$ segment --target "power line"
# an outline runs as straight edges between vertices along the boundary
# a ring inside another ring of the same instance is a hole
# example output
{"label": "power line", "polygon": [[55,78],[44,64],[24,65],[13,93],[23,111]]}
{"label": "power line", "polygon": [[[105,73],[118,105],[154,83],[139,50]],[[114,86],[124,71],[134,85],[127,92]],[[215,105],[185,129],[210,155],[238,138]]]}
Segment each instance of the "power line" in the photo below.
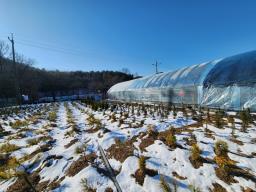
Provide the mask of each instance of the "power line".
{"label": "power line", "polygon": [[74,55],[79,56],[84,56],[84,54],[75,52],[70,50],[68,50],[57,48],[50,47],[38,45],[33,44],[29,43],[25,43],[21,41],[17,41],[16,40],[17,44],[28,46],[37,48],[42,49],[49,51],[53,51],[61,53]]}
{"label": "power line", "polygon": [[[43,46],[48,48],[48,47],[52,48],[65,50],[70,51],[74,51],[82,53],[85,53],[81,50],[72,48],[72,49],[64,47],[61,47],[55,44],[50,43],[48,42],[44,42],[34,41],[18,38],[16,38],[16,40],[18,39],[20,41],[24,43],[26,43],[36,45]],[[67,45],[67,47],[71,47],[73,46]]]}
{"label": "power line", "polygon": [[30,42],[26,42],[22,40],[16,40],[19,44],[23,44],[25,45],[32,46],[40,48],[51,49],[53,50],[64,51],[76,53],[75,52],[74,50],[64,48],[51,46],[49,45],[45,45],[37,43]]}
{"label": "power line", "polygon": [[16,33],[16,39],[18,39],[22,40],[27,41],[38,44],[47,44],[51,46],[56,46],[57,44],[57,46],[61,45],[67,47],[73,47],[73,48],[76,46],[68,44],[64,42],[61,43],[56,41],[50,41],[52,42],[48,41],[49,42],[43,41],[44,42],[40,41],[36,40],[38,39],[34,40],[32,40],[31,41],[30,36],[27,36],[22,34],[18,34],[18,36]]}
{"label": "power line", "polygon": [[[79,56],[85,56],[83,55],[88,54],[81,50],[72,48],[72,49],[66,47],[71,47],[73,46],[68,45],[65,47],[64,47],[56,45],[56,44],[49,42],[32,41],[26,38],[20,38],[16,36],[15,41],[18,44],[33,47],[42,49],[50,51],[53,51],[65,54],[69,54]],[[9,35],[0,34],[0,37],[6,38]],[[89,53],[92,54],[94,53]],[[23,37],[25,37],[24,35]]]}
{"label": "power line", "polygon": [[[104,54],[98,55],[98,51],[97,53],[93,52],[85,52],[82,50],[71,48],[65,48],[49,42],[46,42],[30,40],[26,37],[27,38],[20,38],[16,36],[15,37],[15,43],[20,45],[23,46],[32,47],[48,51],[57,52],[63,54],[67,54],[87,58],[89,54],[91,56],[95,55],[95,57],[103,59],[103,58],[107,59],[110,57],[108,57],[109,55]],[[71,47],[73,46],[68,46],[67,44],[67,47]],[[23,37],[25,37],[24,35]]]}

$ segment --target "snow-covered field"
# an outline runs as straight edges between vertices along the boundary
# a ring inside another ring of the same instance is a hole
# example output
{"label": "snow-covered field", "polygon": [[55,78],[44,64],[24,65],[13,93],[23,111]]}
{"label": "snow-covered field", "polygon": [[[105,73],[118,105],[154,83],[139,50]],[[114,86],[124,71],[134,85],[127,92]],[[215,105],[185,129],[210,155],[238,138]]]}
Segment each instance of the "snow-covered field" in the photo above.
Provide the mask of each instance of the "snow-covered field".
{"label": "snow-covered field", "polygon": [[[250,191],[256,190],[256,126],[252,122],[245,132],[241,132],[241,120],[232,112],[235,118],[235,127],[232,134],[232,127],[224,117],[224,128],[216,128],[213,121],[200,124],[191,118],[191,113],[186,117],[179,111],[175,118],[172,111],[165,112],[165,115],[161,115],[158,110],[152,109],[145,114],[144,108],[121,106],[104,110],[95,110],[83,103],[77,102],[60,103],[36,105],[30,106],[16,113],[1,116],[0,121],[0,191],[69,191],[73,192],[80,191],[117,191],[109,171],[105,166],[99,146],[103,148],[110,164],[114,171],[114,176],[123,191],[139,192],[144,191],[169,191],[163,187],[167,185],[172,191]],[[233,179],[229,182],[217,175],[218,165],[215,160],[214,144],[219,140],[224,141],[228,144],[228,157],[234,163],[228,175]],[[198,166],[193,166],[190,160],[192,143],[196,143],[200,150],[200,162]],[[175,145],[169,146],[166,136],[174,130],[176,138]],[[145,157],[145,165],[143,174],[137,174],[141,168],[141,157]]]}

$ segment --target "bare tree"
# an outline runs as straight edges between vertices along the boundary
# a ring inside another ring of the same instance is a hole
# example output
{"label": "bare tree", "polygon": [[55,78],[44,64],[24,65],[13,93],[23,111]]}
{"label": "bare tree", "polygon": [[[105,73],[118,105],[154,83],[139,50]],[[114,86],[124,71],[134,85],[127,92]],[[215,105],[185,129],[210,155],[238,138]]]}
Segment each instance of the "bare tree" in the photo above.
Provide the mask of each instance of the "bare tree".
{"label": "bare tree", "polygon": [[122,72],[129,75],[131,74],[130,70],[127,68],[122,68],[121,71]]}
{"label": "bare tree", "polygon": [[16,62],[20,64],[17,72],[18,72],[18,78],[21,78],[26,71],[27,70],[34,65],[34,60],[29,58],[27,58],[23,55],[21,54],[17,54],[16,52],[15,56],[16,54],[15,58],[16,56]]}
{"label": "bare tree", "polygon": [[9,49],[8,43],[7,45],[4,41],[0,41],[0,57],[3,57],[8,53]]}
{"label": "bare tree", "polygon": [[33,68],[31,68],[34,63],[34,60],[27,58],[23,55],[21,54],[17,54],[16,52],[16,61],[19,65],[18,66],[15,70],[16,70],[16,75],[17,80],[18,92],[20,99],[24,91],[24,84],[28,84],[26,82],[27,79],[26,76],[31,76],[32,71],[30,70]]}
{"label": "bare tree", "polygon": [[9,48],[8,43],[7,45],[4,41],[0,41],[0,68],[1,72],[3,69],[3,59],[8,52],[9,50]]}

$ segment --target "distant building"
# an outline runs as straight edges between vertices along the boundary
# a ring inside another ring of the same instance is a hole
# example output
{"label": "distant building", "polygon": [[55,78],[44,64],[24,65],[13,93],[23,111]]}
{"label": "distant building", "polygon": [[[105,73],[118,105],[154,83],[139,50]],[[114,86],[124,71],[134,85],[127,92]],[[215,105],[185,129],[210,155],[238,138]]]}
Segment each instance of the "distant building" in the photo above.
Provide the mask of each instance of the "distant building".
{"label": "distant building", "polygon": [[41,102],[47,102],[60,101],[75,100],[82,99],[86,99],[88,98],[93,99],[97,101],[102,100],[103,96],[103,94],[98,91],[94,91],[85,89],[79,89],[75,90],[61,91],[47,92],[43,92],[39,93],[39,97],[38,101]]}
{"label": "distant building", "polygon": [[16,105],[16,98],[0,98],[0,108],[5,107],[7,107],[11,106]]}
{"label": "distant building", "polygon": [[109,89],[107,95],[110,100],[129,102],[160,103],[188,104],[204,106],[215,108],[232,109],[239,110],[243,108],[250,108],[255,111],[256,109],[256,51],[249,52],[222,59],[212,61],[192,66],[169,72],[162,73],[136,79],[116,84]]}

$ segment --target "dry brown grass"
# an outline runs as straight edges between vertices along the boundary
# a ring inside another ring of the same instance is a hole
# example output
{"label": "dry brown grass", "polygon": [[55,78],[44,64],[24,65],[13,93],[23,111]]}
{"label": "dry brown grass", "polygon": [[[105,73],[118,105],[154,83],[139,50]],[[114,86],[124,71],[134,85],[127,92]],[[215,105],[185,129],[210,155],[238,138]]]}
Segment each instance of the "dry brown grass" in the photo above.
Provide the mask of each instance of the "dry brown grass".
{"label": "dry brown grass", "polygon": [[186,177],[180,176],[177,172],[173,171],[172,174],[173,176],[181,180],[184,180],[188,178]]}
{"label": "dry brown grass", "polygon": [[212,192],[227,192],[226,189],[219,184],[218,183],[214,183],[212,184],[214,188],[209,190]]}
{"label": "dry brown grass", "polygon": [[80,158],[72,163],[66,171],[66,175],[71,177],[76,175],[78,173],[83,169],[89,165],[89,162],[93,162],[97,157],[98,156],[94,153],[84,156],[80,156]]}
{"label": "dry brown grass", "polygon": [[68,148],[77,142],[78,142],[78,139],[74,139],[72,140],[67,144],[63,147]]}
{"label": "dry brown grass", "polygon": [[107,151],[107,155],[111,158],[113,158],[120,161],[120,162],[124,162],[128,157],[133,155],[134,148],[133,144],[134,140],[128,140],[124,142],[121,142],[121,141],[117,139],[115,144],[112,145]]}
{"label": "dry brown grass", "polygon": [[153,137],[146,137],[148,138],[144,138],[142,139],[140,144],[139,147],[142,151],[146,151],[146,149],[145,148],[153,144],[155,140]]}
{"label": "dry brown grass", "polygon": [[[10,186],[8,188],[6,192],[27,192],[34,191],[31,188],[31,187],[26,180],[24,175],[20,175],[16,181]],[[34,188],[39,182],[40,180],[40,177],[38,173],[35,172],[26,176],[29,181]]]}
{"label": "dry brown grass", "polygon": [[57,177],[52,181],[49,180],[41,182],[36,185],[36,189],[38,192],[45,191],[51,191],[59,187],[60,187],[61,180],[62,181],[63,181],[65,177],[64,175],[63,177],[59,178]]}

